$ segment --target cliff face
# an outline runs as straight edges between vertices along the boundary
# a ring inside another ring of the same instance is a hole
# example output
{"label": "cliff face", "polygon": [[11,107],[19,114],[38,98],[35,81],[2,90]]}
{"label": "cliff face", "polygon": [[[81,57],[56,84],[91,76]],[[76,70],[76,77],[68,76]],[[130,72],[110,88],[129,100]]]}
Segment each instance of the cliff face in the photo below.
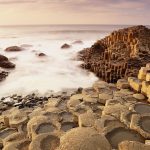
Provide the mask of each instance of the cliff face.
{"label": "cliff face", "polygon": [[84,68],[89,70],[93,72],[99,77],[103,79],[108,82],[116,82],[118,79],[130,76],[137,76],[139,70],[141,66],[145,66],[147,64],[146,63],[150,62],[150,29],[149,29],[144,26],[133,26],[135,27],[131,27],[112,32],[110,35],[98,41],[90,48],[84,49],[83,51],[79,52],[79,59],[84,61],[84,62],[81,66]]}

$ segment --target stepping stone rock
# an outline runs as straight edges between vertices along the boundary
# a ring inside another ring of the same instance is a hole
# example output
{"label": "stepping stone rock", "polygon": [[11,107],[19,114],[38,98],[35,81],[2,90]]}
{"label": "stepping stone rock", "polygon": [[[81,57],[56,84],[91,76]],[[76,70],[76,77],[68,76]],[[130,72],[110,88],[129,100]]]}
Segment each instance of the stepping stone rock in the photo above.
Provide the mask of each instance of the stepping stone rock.
{"label": "stepping stone rock", "polygon": [[102,114],[103,115],[110,115],[115,117],[119,119],[121,115],[121,113],[127,110],[128,108],[126,106],[119,104],[115,104],[117,105],[113,105],[105,106],[103,111]]}
{"label": "stepping stone rock", "polygon": [[5,146],[3,149],[4,150],[28,150],[29,144],[30,144],[30,140],[26,139],[16,142],[14,142]]}
{"label": "stepping stone rock", "polygon": [[123,79],[119,79],[117,82],[117,88],[120,89],[128,89],[130,86],[127,80]]}
{"label": "stepping stone rock", "polygon": [[9,112],[11,113],[8,117],[9,119],[9,123],[10,127],[14,128],[18,128],[18,126],[24,123],[27,123],[28,119],[27,114],[25,112],[18,109],[13,109]]}
{"label": "stepping stone rock", "polygon": [[14,133],[6,137],[3,141],[3,145],[5,146],[11,143],[20,141],[24,139],[26,139],[26,134],[22,132],[18,132]]}
{"label": "stepping stone rock", "polygon": [[56,149],[59,145],[60,144],[60,140],[59,137],[56,136],[52,134],[46,133],[38,135],[34,140],[33,139],[29,147],[29,150],[56,150]]}
{"label": "stepping stone rock", "polygon": [[98,102],[103,103],[101,104],[105,104],[107,100],[109,100],[113,98],[113,95],[105,93],[101,93],[103,94],[99,94],[99,97]]}
{"label": "stepping stone rock", "polygon": [[110,143],[113,148],[117,149],[118,145],[120,142],[128,140],[129,141],[138,141],[144,143],[144,138],[139,134],[133,130],[131,130],[121,127],[117,128],[112,128],[112,130],[111,130],[106,133],[105,134],[106,137]]}
{"label": "stepping stone rock", "polygon": [[42,116],[44,117],[40,116],[42,117],[39,116],[39,117],[36,118],[36,117],[30,120],[27,125],[28,133],[29,137],[32,137],[33,140],[37,135],[44,133],[49,133],[47,132],[52,133],[55,131],[56,131],[57,127],[55,126],[58,126],[53,124],[55,123],[52,123],[52,121],[48,119],[49,118]]}
{"label": "stepping stone rock", "polygon": [[7,128],[1,131],[0,132],[0,138],[3,139],[4,139],[10,135],[17,132],[17,130],[13,128]]}
{"label": "stepping stone rock", "polygon": [[133,115],[132,116],[131,121],[130,128],[135,130],[141,134],[141,135],[147,139],[149,139],[150,137],[150,114],[148,115],[143,115],[135,114]]}
{"label": "stepping stone rock", "polygon": [[104,136],[97,133],[96,130],[95,130],[91,128],[86,128],[80,127],[71,130],[65,134],[65,135],[61,137],[60,141],[60,145],[58,149],[59,150],[93,150],[111,150],[111,147],[109,143],[105,137]]}
{"label": "stepping stone rock", "polygon": [[78,120],[79,123],[79,127],[90,127],[94,126],[94,125],[96,118],[94,113],[90,111],[87,111],[86,113],[79,115]]}
{"label": "stepping stone rock", "polygon": [[136,104],[129,109],[140,114],[145,114],[150,113],[150,105],[148,104],[142,103],[138,103]]}
{"label": "stepping stone rock", "polygon": [[133,94],[133,97],[137,99],[138,100],[144,100],[145,98],[146,97],[142,94]]}

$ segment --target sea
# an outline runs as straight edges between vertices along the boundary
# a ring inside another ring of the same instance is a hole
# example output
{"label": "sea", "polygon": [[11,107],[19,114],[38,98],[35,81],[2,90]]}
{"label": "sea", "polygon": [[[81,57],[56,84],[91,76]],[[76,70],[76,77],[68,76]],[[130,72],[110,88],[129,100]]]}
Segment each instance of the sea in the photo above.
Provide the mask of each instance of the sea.
{"label": "sea", "polygon": [[[55,92],[67,89],[72,89],[82,87],[84,88],[92,86],[92,85],[98,78],[92,73],[82,69],[79,67],[82,62],[76,60],[77,53],[85,48],[89,47],[93,44],[98,40],[103,38],[108,35],[113,31],[121,28],[130,27],[127,25],[22,25],[14,26],[0,26],[0,54],[7,56],[15,65],[16,63],[16,68],[12,70],[8,70],[10,73],[8,77],[4,81],[0,82],[0,97],[16,94],[21,95],[25,95],[36,92],[43,94],[53,91]],[[10,46],[20,46],[24,48],[24,50],[19,52],[5,52],[4,50]],[[65,43],[70,44],[72,48],[66,49],[61,49],[61,46]],[[41,52],[46,54],[46,57],[38,57],[36,53],[41,53]],[[73,44],[73,42],[79,40],[84,42],[81,44]]]}

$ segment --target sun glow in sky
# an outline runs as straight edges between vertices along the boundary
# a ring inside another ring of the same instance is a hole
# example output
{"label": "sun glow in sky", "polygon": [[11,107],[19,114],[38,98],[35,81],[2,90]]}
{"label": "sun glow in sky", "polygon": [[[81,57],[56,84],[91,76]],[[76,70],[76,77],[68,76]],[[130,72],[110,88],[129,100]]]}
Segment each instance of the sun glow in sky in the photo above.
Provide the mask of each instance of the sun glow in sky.
{"label": "sun glow in sky", "polygon": [[0,0],[0,25],[16,25],[39,24],[143,24],[150,25],[150,0]]}

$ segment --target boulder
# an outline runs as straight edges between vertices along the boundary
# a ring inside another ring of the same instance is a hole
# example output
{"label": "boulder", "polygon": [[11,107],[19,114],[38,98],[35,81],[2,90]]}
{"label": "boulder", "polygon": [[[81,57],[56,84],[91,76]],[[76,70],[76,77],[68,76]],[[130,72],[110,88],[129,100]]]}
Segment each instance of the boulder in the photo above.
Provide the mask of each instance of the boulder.
{"label": "boulder", "polygon": [[117,82],[117,88],[122,89],[128,89],[130,86],[127,80],[123,79],[119,79]]}
{"label": "boulder", "polygon": [[13,52],[22,51],[22,48],[17,46],[13,46],[6,48],[5,51],[9,52]]}
{"label": "boulder", "polygon": [[58,149],[61,150],[92,150],[111,150],[111,147],[109,143],[105,137],[104,135],[99,134],[92,128],[86,127],[88,128],[79,127],[78,128],[72,129],[63,136],[60,139],[60,145]]}
{"label": "boulder", "polygon": [[38,53],[37,56],[42,57],[47,56],[45,53]]}
{"label": "boulder", "polygon": [[0,54],[0,62],[7,61],[8,61],[8,58],[5,56]]}
{"label": "boulder", "polygon": [[0,67],[10,69],[15,68],[15,64],[14,64],[9,61],[2,61],[4,62],[0,62]]}
{"label": "boulder", "polygon": [[71,45],[65,43],[65,45],[64,43],[61,47],[61,49],[67,49],[71,47]]}

